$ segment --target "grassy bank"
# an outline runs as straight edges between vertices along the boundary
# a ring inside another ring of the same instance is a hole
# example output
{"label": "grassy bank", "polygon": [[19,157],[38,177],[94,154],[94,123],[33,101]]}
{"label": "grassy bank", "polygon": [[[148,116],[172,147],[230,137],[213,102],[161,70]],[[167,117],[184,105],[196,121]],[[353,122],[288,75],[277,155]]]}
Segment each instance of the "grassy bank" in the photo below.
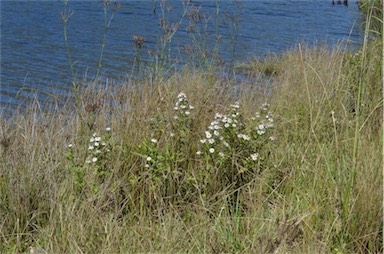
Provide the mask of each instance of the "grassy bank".
{"label": "grassy bank", "polygon": [[42,111],[36,101],[26,112],[15,114],[11,119],[1,122],[0,229],[1,253],[18,253],[31,250],[52,253],[135,253],[139,252],[278,253],[378,253],[382,250],[382,44],[380,40],[372,42],[356,53],[320,48],[299,48],[279,57],[254,62],[247,67],[251,74],[266,72],[272,75],[272,82],[268,87],[252,83],[234,84],[233,80],[183,70],[166,80],[157,80],[155,84],[143,81],[116,86],[111,84],[95,87],[90,86],[81,93],[81,111],[76,111],[69,105],[59,110]]}
{"label": "grassy bank", "polygon": [[[79,93],[61,108],[43,109],[37,100],[26,109],[0,121],[0,253],[137,253],[146,252],[168,253],[383,253],[382,181],[383,131],[382,40],[381,36],[370,41],[366,40],[359,50],[353,52],[337,49],[299,47],[283,55],[250,62],[241,67],[252,77],[242,81],[199,71],[182,70],[165,77],[148,80],[132,80],[119,84],[75,84],[74,89]],[[270,81],[260,84],[248,81],[263,74]]]}

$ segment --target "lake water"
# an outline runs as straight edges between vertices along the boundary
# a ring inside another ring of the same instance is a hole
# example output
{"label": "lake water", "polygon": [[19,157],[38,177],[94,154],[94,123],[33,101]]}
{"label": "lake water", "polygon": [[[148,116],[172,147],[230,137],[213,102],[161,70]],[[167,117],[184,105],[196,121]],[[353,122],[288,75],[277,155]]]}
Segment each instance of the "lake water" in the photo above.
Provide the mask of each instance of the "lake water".
{"label": "lake water", "polygon": [[[150,61],[148,51],[155,52],[159,49],[162,32],[160,21],[164,13],[170,22],[175,23],[181,20],[180,26],[172,38],[173,57],[179,59],[182,63],[187,59],[185,49],[194,45],[192,37],[199,38],[197,29],[193,34],[189,31],[190,18],[200,18],[200,30],[205,35],[207,48],[214,50],[217,31],[220,36],[219,45],[219,56],[227,63],[244,61],[256,56],[260,57],[269,52],[283,52],[302,42],[312,45],[324,41],[331,47],[341,40],[347,41],[350,46],[359,44],[362,39],[361,23],[363,18],[357,7],[356,1],[349,1],[349,6],[333,5],[331,0],[259,0],[238,2],[234,1],[219,1],[218,9],[215,1],[202,1],[192,0],[189,6],[182,5],[182,1],[168,1],[162,9],[160,0],[147,1],[123,1],[120,9],[115,15],[108,30],[102,70],[104,77],[115,80],[120,80],[128,77],[132,70],[135,49],[133,39],[133,35],[141,35],[145,40],[142,55],[143,60]],[[14,108],[30,99],[32,89],[41,100],[49,93],[58,95],[67,93],[71,88],[70,75],[65,44],[61,14],[65,7],[64,1],[1,1],[1,71],[0,106],[4,108],[9,106]],[[73,13],[68,22],[68,34],[72,60],[76,62],[75,69],[77,77],[92,77],[96,74],[98,58],[100,54],[104,28],[104,10],[101,1],[69,1],[68,7]],[[185,8],[194,9],[201,7],[199,15],[182,17]],[[216,24],[216,13],[219,9],[219,17]],[[234,41],[236,41],[234,55],[232,50]],[[237,21],[239,27],[233,28]],[[204,23],[208,24],[204,31]]]}

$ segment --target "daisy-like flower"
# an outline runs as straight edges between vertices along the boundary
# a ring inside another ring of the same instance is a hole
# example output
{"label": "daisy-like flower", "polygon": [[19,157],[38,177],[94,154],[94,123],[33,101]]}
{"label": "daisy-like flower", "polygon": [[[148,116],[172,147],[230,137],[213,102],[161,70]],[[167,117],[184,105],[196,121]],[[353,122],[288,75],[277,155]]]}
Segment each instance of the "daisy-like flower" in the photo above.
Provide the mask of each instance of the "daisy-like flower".
{"label": "daisy-like flower", "polygon": [[209,131],[205,131],[206,137],[207,139],[208,137],[208,139],[212,137],[211,133]]}
{"label": "daisy-like flower", "polygon": [[229,128],[231,126],[227,123],[225,123],[224,126],[225,128]]}
{"label": "daisy-like flower", "polygon": [[219,155],[222,157],[224,157],[224,153],[223,152],[219,152]]}
{"label": "daisy-like flower", "polygon": [[73,144],[69,144],[68,147],[68,148],[72,148],[73,146]]}
{"label": "daisy-like flower", "polygon": [[201,155],[201,151],[197,151],[196,153],[197,155]]}
{"label": "daisy-like flower", "polygon": [[92,158],[92,162],[96,162],[98,159],[99,158],[96,157]]}
{"label": "daisy-like flower", "polygon": [[240,133],[236,136],[239,138],[243,138],[243,134]]}
{"label": "daisy-like flower", "polygon": [[240,108],[240,104],[237,100],[237,102],[234,103],[236,104],[229,105],[234,109],[239,109]]}
{"label": "daisy-like flower", "polygon": [[96,140],[92,137],[90,140],[91,143],[95,141]]}
{"label": "daisy-like flower", "polygon": [[258,135],[260,135],[260,136],[266,133],[265,132],[264,130],[257,130]]}
{"label": "daisy-like flower", "polygon": [[179,109],[176,105],[174,108],[174,110],[178,110]]}
{"label": "daisy-like flower", "polygon": [[206,139],[202,139],[199,141],[203,144],[206,143]]}
{"label": "daisy-like flower", "polygon": [[173,137],[176,135],[174,133],[170,133],[170,136]]}
{"label": "daisy-like flower", "polygon": [[95,137],[95,139],[94,140],[98,142],[99,141],[101,141],[101,137]]}
{"label": "daisy-like flower", "polygon": [[186,115],[190,115],[190,111],[185,111],[184,114]]}
{"label": "daisy-like flower", "polygon": [[215,130],[214,133],[215,136],[219,136],[220,135],[219,131]]}
{"label": "daisy-like flower", "polygon": [[152,159],[149,155],[146,160],[148,161],[152,161]]}
{"label": "daisy-like flower", "polygon": [[273,136],[272,135],[269,139],[272,141],[274,141],[276,138]]}
{"label": "daisy-like flower", "polygon": [[99,145],[99,142],[95,142],[94,145],[96,147],[100,146]]}
{"label": "daisy-like flower", "polygon": [[264,130],[265,128],[266,127],[262,124],[261,123],[258,127],[259,130]]}
{"label": "daisy-like flower", "polygon": [[188,107],[185,105],[181,105],[180,108],[182,109],[186,109]]}
{"label": "daisy-like flower", "polygon": [[215,143],[215,140],[214,139],[210,139],[207,141],[211,144]]}
{"label": "daisy-like flower", "polygon": [[183,100],[186,96],[184,92],[180,92],[177,97],[179,98],[183,98]]}
{"label": "daisy-like flower", "polygon": [[89,146],[88,150],[93,150],[94,148],[94,146]]}
{"label": "daisy-like flower", "polygon": [[152,144],[153,143],[157,143],[157,140],[155,139],[151,139]]}
{"label": "daisy-like flower", "polygon": [[189,109],[193,110],[195,108],[193,106],[189,105]]}
{"label": "daisy-like flower", "polygon": [[215,151],[215,149],[214,148],[210,148],[209,151],[210,153],[214,153]]}
{"label": "daisy-like flower", "polygon": [[250,140],[250,137],[244,134],[243,137],[243,139],[247,141]]}
{"label": "daisy-like flower", "polygon": [[251,154],[251,158],[254,162],[255,161],[258,159],[258,153],[253,153],[255,154]]}
{"label": "daisy-like flower", "polygon": [[105,131],[106,130],[107,131],[111,131],[111,128],[110,127],[106,127]]}

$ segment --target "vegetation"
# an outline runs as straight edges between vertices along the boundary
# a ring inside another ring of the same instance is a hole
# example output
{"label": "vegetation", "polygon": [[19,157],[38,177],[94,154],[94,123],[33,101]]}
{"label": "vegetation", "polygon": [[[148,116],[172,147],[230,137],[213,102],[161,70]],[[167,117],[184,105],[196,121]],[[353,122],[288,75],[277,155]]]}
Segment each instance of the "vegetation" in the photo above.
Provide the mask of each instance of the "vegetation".
{"label": "vegetation", "polygon": [[130,80],[123,84],[97,83],[80,84],[75,104],[69,103],[60,108],[42,109],[39,100],[32,103],[25,112],[15,113],[11,118],[0,121],[1,174],[0,181],[0,251],[6,253],[36,252],[47,253],[136,253],[140,252],[279,253],[383,253],[382,182],[382,108],[382,41],[381,37],[365,42],[360,50],[352,52],[338,49],[308,48],[301,46],[281,56],[251,62],[246,66],[250,76],[269,73],[272,81],[266,85],[253,83],[247,80],[237,84],[232,78],[187,69],[153,80]]}

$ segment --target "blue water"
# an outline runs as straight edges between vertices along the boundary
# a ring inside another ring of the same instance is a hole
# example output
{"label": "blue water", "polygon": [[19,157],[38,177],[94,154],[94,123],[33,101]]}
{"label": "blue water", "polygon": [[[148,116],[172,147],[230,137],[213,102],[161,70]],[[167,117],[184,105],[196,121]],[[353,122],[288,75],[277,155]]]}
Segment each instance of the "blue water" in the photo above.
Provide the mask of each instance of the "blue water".
{"label": "blue water", "polygon": [[[219,55],[226,63],[241,62],[256,56],[261,57],[269,52],[283,52],[294,47],[297,43],[304,42],[310,45],[326,42],[329,47],[335,46],[338,41],[342,40],[352,47],[360,43],[362,39],[361,21],[363,17],[359,11],[355,1],[351,1],[348,7],[341,5],[333,5],[331,0],[310,0],[306,1],[288,0],[256,0],[241,2],[241,6],[235,1],[219,1],[218,32],[220,36],[219,47]],[[65,8],[64,1],[1,1],[1,72],[0,103],[1,107],[16,107],[23,104],[34,96],[44,99],[48,94],[62,95],[71,90],[70,75],[63,31],[63,22],[60,14]],[[188,16],[182,17],[184,9],[182,1],[166,1],[166,8],[161,8],[160,0],[123,1],[121,8],[115,15],[108,30],[102,70],[103,77],[118,81],[128,77],[132,70],[134,55],[133,35],[140,35],[145,38],[142,60],[151,61],[148,51],[156,52],[160,47],[161,31],[159,23],[163,10],[172,24],[182,20],[180,27],[172,38],[172,57],[182,64],[188,60],[184,50],[186,45],[194,46],[192,37],[187,28],[189,24]],[[70,50],[77,77],[94,77],[97,69],[97,64],[100,54],[104,28],[104,10],[101,1],[70,1],[68,7],[73,13],[68,22],[68,33]],[[187,8],[200,7],[200,29],[206,21],[206,46],[212,53],[216,39],[216,1],[201,1],[193,0]],[[237,35],[234,55],[232,49],[235,35]],[[233,25],[238,21],[237,30]],[[196,31],[193,35],[198,38]]]}

